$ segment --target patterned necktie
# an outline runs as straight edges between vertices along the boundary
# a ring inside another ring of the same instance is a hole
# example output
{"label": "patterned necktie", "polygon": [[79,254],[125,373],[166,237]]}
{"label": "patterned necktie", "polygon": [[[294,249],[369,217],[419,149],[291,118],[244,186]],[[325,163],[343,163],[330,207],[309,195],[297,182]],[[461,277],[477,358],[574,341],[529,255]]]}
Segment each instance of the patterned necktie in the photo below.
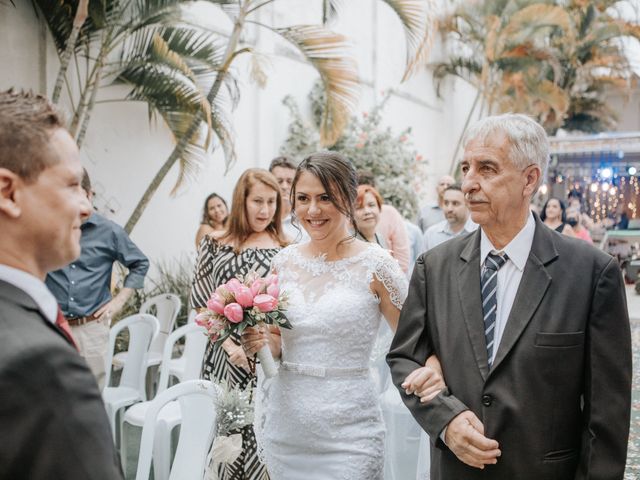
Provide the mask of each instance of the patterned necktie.
{"label": "patterned necktie", "polygon": [[494,338],[496,317],[497,305],[497,278],[498,270],[505,264],[508,259],[507,255],[496,255],[489,253],[484,263],[484,267],[481,282],[481,291],[484,320],[485,337],[486,341],[489,368],[491,368],[494,345]]}
{"label": "patterned necktie", "polygon": [[77,345],[74,339],[69,325],[60,308],[58,308],[57,316],[56,321],[56,325],[72,345],[77,349],[78,349]]}

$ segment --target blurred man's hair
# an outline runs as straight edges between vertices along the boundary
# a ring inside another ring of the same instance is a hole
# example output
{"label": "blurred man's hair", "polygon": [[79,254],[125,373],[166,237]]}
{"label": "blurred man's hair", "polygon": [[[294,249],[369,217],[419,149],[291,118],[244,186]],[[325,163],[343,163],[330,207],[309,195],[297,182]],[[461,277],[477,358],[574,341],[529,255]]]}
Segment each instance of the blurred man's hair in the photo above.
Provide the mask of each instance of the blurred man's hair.
{"label": "blurred man's hair", "polygon": [[462,191],[462,189],[461,184],[455,183],[446,188],[444,191],[445,192],[450,190],[463,192]]}
{"label": "blurred man's hair", "polygon": [[374,175],[371,171],[367,170],[358,170],[357,173],[358,181],[358,185],[369,185],[375,188],[375,179]]}
{"label": "blurred man's hair", "polygon": [[59,128],[65,128],[64,118],[60,111],[44,96],[30,92],[10,90],[0,92],[0,168],[6,168],[28,182],[35,181],[39,174],[48,166],[57,163],[58,159],[54,156],[50,155],[48,146],[51,134]]}
{"label": "blurred man's hair", "polygon": [[273,173],[273,168],[279,167],[296,170],[297,166],[290,157],[284,156],[280,156],[275,158],[270,162],[269,171]]}

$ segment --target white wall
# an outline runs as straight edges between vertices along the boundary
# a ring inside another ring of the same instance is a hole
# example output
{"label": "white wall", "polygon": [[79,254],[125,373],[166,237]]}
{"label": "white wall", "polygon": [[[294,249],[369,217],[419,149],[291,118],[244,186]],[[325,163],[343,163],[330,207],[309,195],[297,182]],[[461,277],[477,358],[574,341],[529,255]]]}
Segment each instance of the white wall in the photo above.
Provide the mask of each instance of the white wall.
{"label": "white wall", "polygon": [[[191,183],[181,188],[175,198],[168,195],[177,177],[177,167],[172,170],[160,187],[133,232],[132,238],[152,260],[169,260],[194,251],[194,238],[204,197],[213,190],[230,200],[235,180],[248,167],[267,167],[271,158],[277,155],[290,121],[288,112],[281,102],[285,95],[292,94],[302,105],[317,75],[314,70],[291,56],[277,56],[284,48],[268,34],[262,32],[248,36],[265,49],[270,60],[268,85],[262,91],[250,82],[246,63],[238,63],[237,73],[241,81],[241,101],[233,116],[237,145],[238,161],[225,176],[222,155],[218,150]],[[414,147],[429,161],[430,182],[423,190],[423,201],[431,200],[435,178],[449,171],[453,151],[473,97],[472,89],[462,83],[450,83],[444,88],[445,100],[436,98],[430,73],[424,70],[404,84],[399,84],[404,69],[405,49],[401,24],[386,5],[369,0],[346,1],[340,20],[331,27],[352,38],[364,86],[359,111],[369,110],[381,96],[380,90],[396,89],[385,110],[385,122],[398,132],[412,126]],[[124,224],[151,179],[172,150],[172,140],[163,124],[149,125],[145,105],[122,102],[101,104],[95,110],[82,151],[82,157],[98,192],[98,207],[111,207],[115,211],[110,215],[117,223]],[[0,90],[13,86],[51,92],[58,65],[57,57],[50,38],[39,24],[29,2],[16,2],[17,8],[0,4]],[[280,25],[320,22],[319,2],[285,0],[277,3],[281,8],[263,13],[263,21]],[[211,22],[220,27],[229,26],[222,16],[213,17],[208,6],[196,10],[196,15],[211,16]],[[101,90],[100,99],[115,98],[123,92],[118,87]]]}

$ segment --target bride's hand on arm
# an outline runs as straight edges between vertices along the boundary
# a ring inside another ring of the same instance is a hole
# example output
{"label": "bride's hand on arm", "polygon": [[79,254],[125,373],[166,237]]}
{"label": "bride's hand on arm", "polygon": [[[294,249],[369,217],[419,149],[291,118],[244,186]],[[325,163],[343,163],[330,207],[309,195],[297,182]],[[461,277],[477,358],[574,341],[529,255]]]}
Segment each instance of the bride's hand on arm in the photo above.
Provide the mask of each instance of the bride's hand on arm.
{"label": "bride's hand on arm", "polygon": [[266,325],[259,327],[249,327],[245,329],[241,337],[242,346],[247,355],[251,356],[257,353],[263,346],[268,344],[274,358],[279,358],[281,355],[281,337],[278,327],[270,325]]}
{"label": "bride's hand on arm", "polygon": [[436,356],[432,355],[427,360],[424,367],[420,367],[409,374],[401,385],[405,390],[408,395],[414,394],[420,398],[422,404],[434,398],[442,390],[446,388],[440,363]]}

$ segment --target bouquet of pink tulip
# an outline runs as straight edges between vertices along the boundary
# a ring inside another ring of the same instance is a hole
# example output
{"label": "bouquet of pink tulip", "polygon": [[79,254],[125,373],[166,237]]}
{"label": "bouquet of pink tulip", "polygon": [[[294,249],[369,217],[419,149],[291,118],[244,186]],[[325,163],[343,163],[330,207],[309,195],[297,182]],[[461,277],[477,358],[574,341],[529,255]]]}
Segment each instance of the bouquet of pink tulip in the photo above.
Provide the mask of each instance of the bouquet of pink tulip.
{"label": "bouquet of pink tulip", "polygon": [[[207,310],[198,314],[195,320],[197,324],[206,327],[211,341],[221,345],[234,331],[240,336],[246,328],[267,324],[290,329],[291,325],[284,313],[287,303],[286,292],[280,292],[277,275],[271,274],[264,279],[253,272],[244,278],[234,278],[215,289],[207,303]],[[268,345],[257,353],[265,375],[269,378],[276,374],[276,367]]]}

